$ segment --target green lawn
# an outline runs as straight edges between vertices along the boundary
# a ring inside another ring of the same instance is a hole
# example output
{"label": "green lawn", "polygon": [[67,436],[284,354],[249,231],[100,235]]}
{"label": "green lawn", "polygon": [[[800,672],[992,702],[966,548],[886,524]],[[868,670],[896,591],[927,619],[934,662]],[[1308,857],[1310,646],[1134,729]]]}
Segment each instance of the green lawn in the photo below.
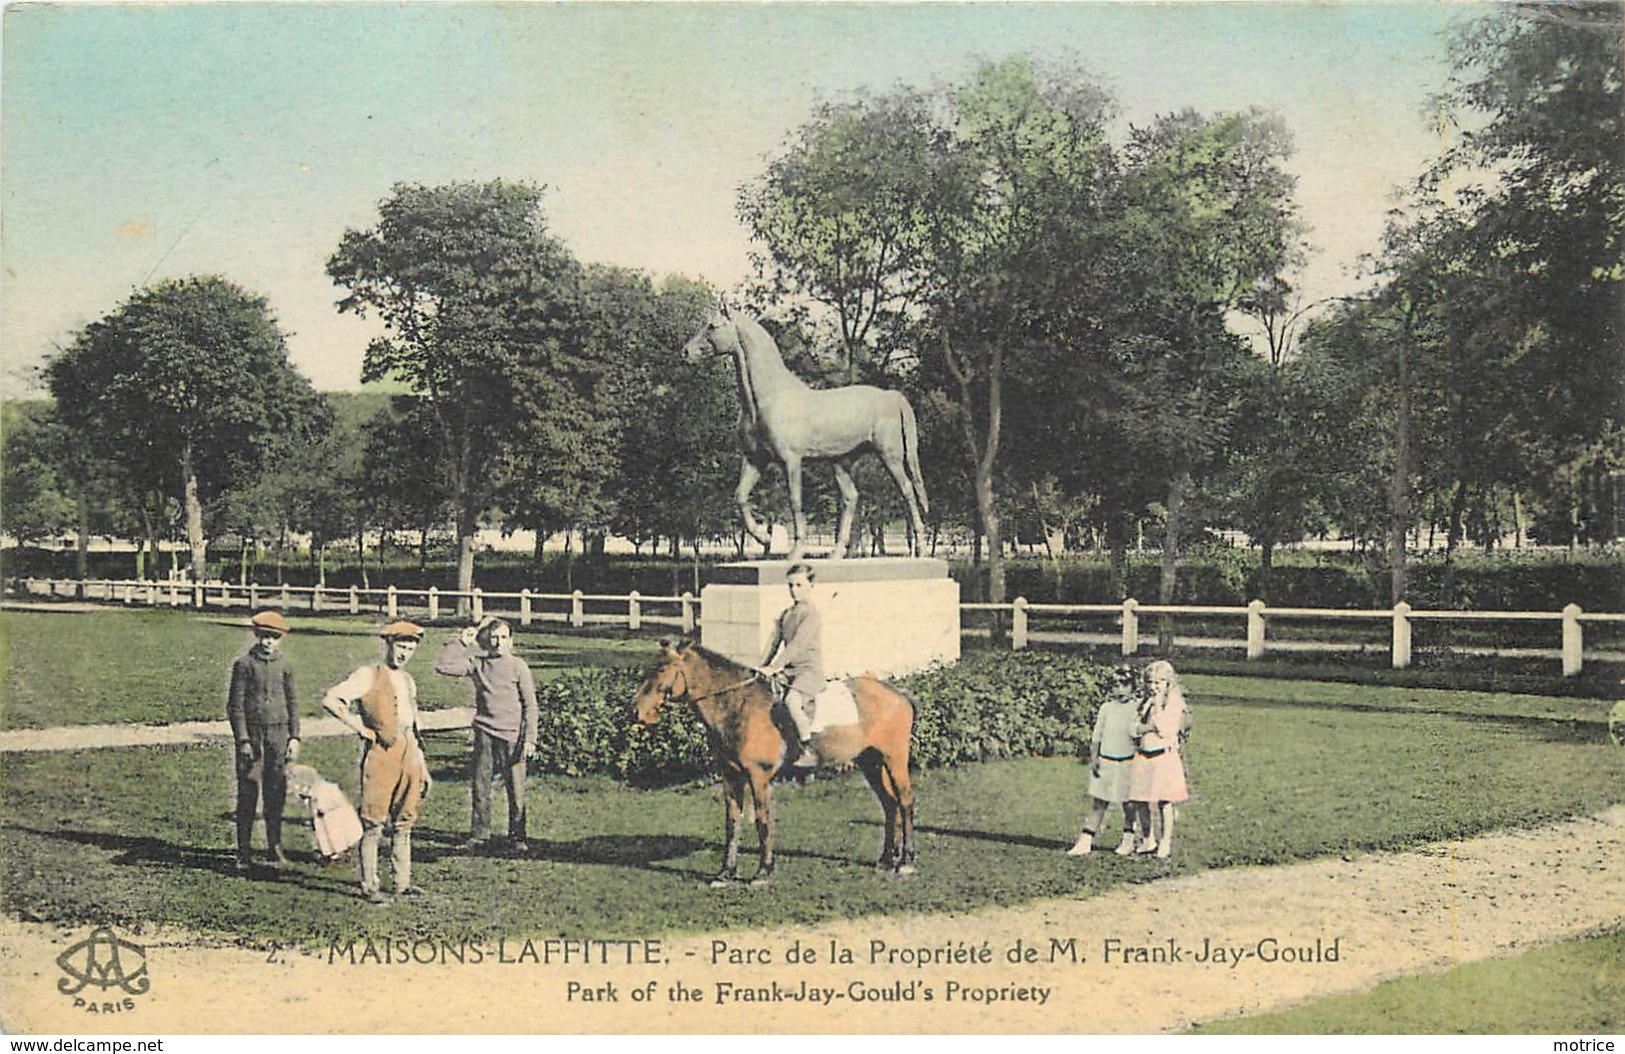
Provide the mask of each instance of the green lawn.
{"label": "green lawn", "polygon": [[1426,1033],[1535,1034],[1581,1037],[1616,1035],[1625,1030],[1625,932],[1570,942],[1505,958],[1467,964],[1436,975],[1390,980],[1365,993],[1324,999],[1286,1012],[1241,1018],[1199,1026],[1190,1031],[1199,1034],[1422,1034]]}
{"label": "green lawn", "polygon": [[[416,855],[427,896],[409,912],[360,912],[351,873],[304,863],[290,873],[241,879],[225,875],[231,844],[229,751],[224,747],[0,755],[0,894],[8,914],[66,922],[173,923],[245,939],[318,940],[363,932],[482,936],[563,931],[616,935],[768,926],[903,911],[964,911],[1051,896],[1085,895],[1155,875],[1389,848],[1591,812],[1625,799],[1625,754],[1572,725],[1419,714],[1234,704],[1199,709],[1190,762],[1199,797],[1184,809],[1172,867],[1101,854],[1082,861],[1065,856],[1083,809],[1084,769],[1073,759],[1029,759],[923,772],[918,777],[922,877],[912,882],[882,882],[870,870],[880,839],[878,807],[856,775],[782,788],[779,800],[780,880],[770,893],[739,889],[718,896],[702,884],[719,865],[722,808],[713,785],[638,791],[600,779],[538,778],[531,789],[532,845],[528,859],[468,858],[448,851],[466,831],[468,792],[461,735],[432,737],[438,788],[427,804]],[[355,745],[338,739],[309,742],[305,758],[354,792]],[[307,833],[295,829],[289,846],[303,848]]]}
{"label": "green lawn", "polygon": [[[155,724],[224,718],[231,660],[252,641],[244,616],[187,611],[110,609],[93,611],[0,611],[0,659],[9,656],[10,677],[0,696],[0,729],[134,722]],[[320,694],[358,665],[378,658],[377,618],[291,615],[294,632],[284,641],[305,715],[318,715]],[[572,633],[519,631],[515,648],[542,680],[577,665],[638,665],[655,651],[650,639],[615,630]],[[425,709],[469,704],[467,684],[431,673],[433,654],[454,629],[433,628],[412,665]]]}

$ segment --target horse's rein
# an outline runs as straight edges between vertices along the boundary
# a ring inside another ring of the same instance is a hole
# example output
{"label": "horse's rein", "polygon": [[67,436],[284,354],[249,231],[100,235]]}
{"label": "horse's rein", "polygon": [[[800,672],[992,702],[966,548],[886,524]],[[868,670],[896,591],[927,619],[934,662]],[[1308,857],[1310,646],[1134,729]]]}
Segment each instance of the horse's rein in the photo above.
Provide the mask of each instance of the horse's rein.
{"label": "horse's rein", "polygon": [[696,703],[713,697],[731,692],[766,678],[761,673],[753,672],[750,676],[742,680],[700,695],[688,695],[688,702]]}

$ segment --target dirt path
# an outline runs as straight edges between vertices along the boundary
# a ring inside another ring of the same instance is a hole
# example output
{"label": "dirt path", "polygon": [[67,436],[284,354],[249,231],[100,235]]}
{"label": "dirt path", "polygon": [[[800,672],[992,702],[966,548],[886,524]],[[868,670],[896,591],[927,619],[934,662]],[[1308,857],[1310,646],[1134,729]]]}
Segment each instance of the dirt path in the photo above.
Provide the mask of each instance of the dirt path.
{"label": "dirt path", "polygon": [[[231,730],[226,720],[184,722],[156,725],[133,724],[68,726],[0,731],[0,753],[31,751],[56,751],[140,746],[196,744],[231,741]],[[419,725],[423,730],[433,731],[470,727],[473,710],[462,707],[419,711]],[[354,732],[333,717],[304,719],[301,729],[304,739],[344,736],[353,736]]]}
{"label": "dirt path", "polygon": [[[966,915],[874,919],[730,934],[720,957],[712,938],[670,937],[656,946],[511,941],[478,948],[424,944],[275,952],[222,946],[179,931],[117,934],[143,946],[151,989],[129,997],[115,988],[96,1014],[58,990],[58,957],[90,933],[0,919],[0,1026],[37,1033],[618,1032],[1137,1032],[1179,1030],[1195,1022],[1283,1008],[1327,995],[1366,990],[1380,980],[1507,954],[1621,925],[1625,904],[1625,805],[1598,816],[1394,853],[1271,868],[1221,870],[1134,886],[1086,900],[1053,900]],[[817,951],[815,965],[785,961],[797,945]],[[697,891],[695,896],[772,896],[771,891]],[[763,948],[771,962],[744,965],[729,960]],[[852,952],[853,963],[829,966],[831,946]],[[785,998],[828,988],[827,1003]],[[1009,962],[1018,941],[1037,961]],[[580,943],[612,934],[547,935]],[[939,961],[921,968],[913,948]],[[696,994],[695,1000],[674,1000],[674,987]],[[409,914],[409,901],[378,910]],[[1441,1006],[1441,1023],[1459,1010]],[[975,962],[985,945],[992,962]]]}

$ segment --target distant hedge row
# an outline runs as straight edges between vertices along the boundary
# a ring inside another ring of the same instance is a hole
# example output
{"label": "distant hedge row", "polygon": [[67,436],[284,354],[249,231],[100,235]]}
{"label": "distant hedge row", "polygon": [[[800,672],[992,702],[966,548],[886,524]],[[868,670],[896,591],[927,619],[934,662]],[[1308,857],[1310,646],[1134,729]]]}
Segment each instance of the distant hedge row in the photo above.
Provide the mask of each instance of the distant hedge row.
{"label": "distant hedge row", "polygon": [[[1090,660],[1059,654],[974,653],[955,666],[917,674],[896,681],[919,701],[913,749],[914,762],[921,767],[941,767],[969,761],[1077,752],[1087,743],[1093,718],[1102,696],[1105,667]],[[633,669],[583,668],[538,686],[540,709],[539,766],[546,771],[570,775],[606,774],[638,784],[659,784],[700,778],[715,770],[701,725],[688,706],[676,707],[651,728],[634,721],[630,704],[642,675]]]}
{"label": "distant hedge row", "polygon": [[[1449,591],[1446,586],[1447,569],[1441,557],[1431,555],[1413,564],[1409,571],[1409,601],[1414,608],[1473,610],[1559,610],[1573,602],[1590,611],[1625,611],[1625,554],[1544,554],[1456,557]],[[1256,598],[1277,606],[1383,609],[1389,605],[1389,569],[1385,561],[1346,558],[1275,566],[1266,577],[1257,565],[1257,554],[1244,550],[1216,550],[1180,563],[1174,604],[1242,606]],[[1063,559],[1058,565],[1035,560],[1012,563],[1007,572],[1007,593],[1037,603],[1111,603],[1117,601],[1105,562]],[[1126,592],[1143,603],[1155,602],[1160,595],[1161,569],[1154,560],[1131,563]]]}

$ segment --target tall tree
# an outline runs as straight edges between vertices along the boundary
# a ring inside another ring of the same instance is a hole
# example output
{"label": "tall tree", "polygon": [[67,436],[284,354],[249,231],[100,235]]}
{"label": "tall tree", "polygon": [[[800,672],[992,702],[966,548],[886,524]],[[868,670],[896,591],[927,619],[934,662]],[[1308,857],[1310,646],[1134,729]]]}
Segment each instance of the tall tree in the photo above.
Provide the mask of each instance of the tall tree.
{"label": "tall tree", "polygon": [[439,432],[454,506],[459,547],[457,589],[472,589],[476,531],[501,486],[510,456],[546,421],[568,430],[569,415],[580,409],[573,378],[582,370],[577,348],[579,266],[562,244],[548,234],[538,186],[494,181],[436,186],[400,185],[379,205],[379,224],[367,230],[347,230],[327,266],[329,276],[346,292],[338,310],[380,316],[388,332],[368,344],[362,380],[398,379],[423,398]]}
{"label": "tall tree", "polygon": [[1043,68],[1020,56],[984,67],[945,99],[946,145],[950,163],[941,164],[928,235],[933,280],[919,332],[922,378],[936,381],[955,410],[970,469],[978,519],[987,549],[987,598],[996,603],[1005,599],[1004,532],[999,483],[1006,429],[1007,386],[1014,371],[1034,374],[1056,337],[1058,316],[1073,310],[1090,288],[1080,280],[1080,266],[1087,267],[1112,173],[1112,153],[1104,132],[1111,99],[1080,71]]}
{"label": "tall tree", "polygon": [[1281,273],[1297,262],[1300,225],[1293,200],[1294,179],[1283,167],[1293,148],[1281,118],[1261,110],[1213,115],[1184,110],[1161,117],[1147,128],[1134,130],[1125,151],[1122,260],[1126,261],[1135,314],[1127,323],[1166,352],[1146,376],[1156,387],[1144,406],[1152,416],[1147,437],[1160,454],[1158,477],[1165,488],[1161,602],[1174,600],[1181,540],[1192,528],[1189,506],[1202,468],[1228,449],[1229,429],[1237,410],[1243,360],[1238,342],[1227,330],[1226,317],[1258,288],[1279,286]]}
{"label": "tall tree", "polygon": [[54,421],[49,403],[28,405],[9,401],[0,404],[0,531],[23,543],[38,542],[73,529],[77,521],[74,486],[58,453],[73,438],[69,430]]}
{"label": "tall tree", "polygon": [[77,335],[73,343],[50,361],[46,371],[61,419],[87,441],[93,456],[116,471],[134,489],[178,500],[183,512],[194,580],[202,581],[205,569],[204,505],[253,477],[282,438],[320,428],[320,400],[307,380],[289,365],[285,342],[266,301],[221,278],[210,276],[163,282],[143,290]]}
{"label": "tall tree", "polygon": [[950,162],[943,143],[944,130],[933,120],[930,99],[915,92],[901,91],[884,97],[860,95],[850,101],[822,104],[760,179],[746,185],[739,193],[738,212],[765,251],[754,259],[778,299],[804,296],[828,308],[834,319],[843,359],[844,383],[886,380],[887,356],[898,351],[901,322],[925,292],[929,277],[926,234],[931,213],[941,205],[935,197],[950,184],[942,182],[938,168]]}
{"label": "tall tree", "polygon": [[[1587,502],[1570,487],[1586,474],[1560,470],[1590,461],[1600,467],[1625,457],[1618,438],[1625,423],[1625,115],[1625,9],[1616,3],[1508,4],[1457,29],[1450,42],[1453,77],[1438,107],[1453,141],[1428,170],[1417,192],[1424,223],[1454,227],[1450,240],[1432,239],[1432,247],[1446,246],[1451,273],[1469,278],[1471,290],[1451,322],[1449,350],[1470,353],[1488,341],[1508,350],[1502,369],[1488,377],[1469,367],[1474,383],[1505,382],[1497,415],[1523,431],[1502,474],[1512,486],[1534,490],[1549,504],[1575,511],[1571,540],[1582,517],[1609,518],[1579,511]],[[1431,203],[1447,188],[1454,194],[1437,205]],[[1483,436],[1471,434],[1475,452]]]}

